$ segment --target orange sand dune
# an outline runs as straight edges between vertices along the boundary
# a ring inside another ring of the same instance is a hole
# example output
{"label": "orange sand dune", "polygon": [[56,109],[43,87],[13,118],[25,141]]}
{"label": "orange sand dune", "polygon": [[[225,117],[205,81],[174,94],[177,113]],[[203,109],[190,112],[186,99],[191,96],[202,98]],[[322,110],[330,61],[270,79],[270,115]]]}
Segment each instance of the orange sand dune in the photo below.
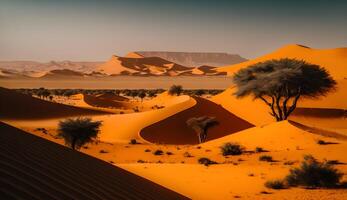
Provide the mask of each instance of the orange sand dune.
{"label": "orange sand dune", "polygon": [[107,112],[93,110],[60,104],[46,101],[23,94],[15,92],[9,89],[3,88],[0,87],[0,119],[35,119],[52,118],[72,116],[90,115],[94,115],[107,114]]}
{"label": "orange sand dune", "polygon": [[231,75],[240,69],[256,63],[264,61],[273,59],[288,58],[302,59],[310,63],[320,65],[328,70],[335,79],[340,79],[347,78],[347,48],[325,49],[311,49],[311,48],[299,45],[287,45],[273,52],[263,56],[247,61],[237,64],[218,68],[217,70],[222,72],[226,72]]}
{"label": "orange sand dune", "polygon": [[[328,159],[331,160],[337,160],[343,163],[347,162],[345,151],[347,144],[346,140],[341,140],[330,135],[322,135],[319,133],[311,133],[292,124],[292,122],[285,121],[281,122],[275,122],[263,127],[254,127],[213,140],[200,145],[200,152],[196,151],[192,153],[196,161],[203,156],[220,163],[206,167],[199,164],[171,164],[167,163],[161,164],[120,164],[119,166],[136,174],[142,176],[171,189],[194,199],[233,199],[237,196],[243,199],[313,199],[336,200],[345,198],[347,194],[345,190],[337,189],[321,190],[323,189],[310,190],[299,188],[292,188],[284,190],[270,190],[263,185],[268,180],[281,179],[287,175],[290,168],[298,166],[304,155],[310,154],[320,160]],[[220,147],[227,142],[235,142],[245,147],[245,150],[254,151],[256,147],[260,147],[268,151],[263,153],[247,153],[237,156],[222,157]],[[276,162],[260,162],[258,157],[262,155],[271,155]],[[336,144],[328,145],[321,145],[317,144],[318,139],[331,142]],[[338,169],[345,173],[347,169],[345,165],[335,165]],[[291,165],[284,164],[288,161],[293,162]],[[262,190],[268,192],[268,194],[261,194]]]}
{"label": "orange sand dune", "polygon": [[117,101],[128,101],[129,99],[123,96],[118,95],[114,94],[107,93],[103,94],[97,95],[98,98],[107,99]]}
{"label": "orange sand dune", "polygon": [[198,141],[196,133],[191,128],[187,126],[186,121],[192,117],[196,117],[207,116],[216,117],[219,124],[210,128],[208,132],[207,140],[218,138],[224,136],[228,134],[252,127],[253,125],[229,112],[222,107],[208,100],[198,97],[194,97],[195,101],[197,102],[196,105],[190,108],[158,122],[151,125],[141,130],[140,135],[146,140],[155,143],[183,144],[196,144]]}
{"label": "orange sand dune", "polygon": [[0,191],[2,199],[103,199],[188,199],[185,197],[158,185],[105,162],[54,143],[40,138],[0,122],[0,165],[1,177],[0,182],[1,186]]}
{"label": "orange sand dune", "polygon": [[135,58],[131,57],[124,57],[112,56],[112,58],[98,68],[98,71],[110,75],[177,75],[183,71],[189,70],[190,68],[168,61],[158,57]]}
{"label": "orange sand dune", "polygon": [[144,56],[143,56],[138,53],[134,52],[130,52],[124,57],[133,58],[144,58]]}
{"label": "orange sand dune", "polygon": [[[236,98],[233,94],[236,88],[232,87],[226,90],[220,94],[212,97],[211,100],[216,103],[222,105],[226,109],[243,119],[255,125],[262,125],[267,124],[274,121],[273,117],[269,114],[270,108],[266,105],[260,100],[254,100],[252,97]],[[314,114],[322,117],[329,115],[323,113],[330,113],[335,112],[335,117],[336,114],[344,112],[347,108],[347,91],[347,80],[341,80],[337,82],[337,91],[329,93],[326,97],[321,97],[317,99],[300,99],[297,106],[298,107],[293,114],[296,115],[310,115]]]}
{"label": "orange sand dune", "polygon": [[[202,145],[204,147],[209,148],[214,147],[218,147],[222,146],[225,142],[235,142],[239,143],[243,145],[249,149],[255,149],[258,145],[268,150],[277,150],[296,149],[298,146],[308,148],[317,146],[317,140],[324,138],[317,134],[310,133],[304,130],[297,127],[288,121],[283,121],[281,122],[275,122],[265,126],[261,127],[255,127],[237,133],[231,134],[219,139],[213,140]],[[338,140],[331,139],[333,142]]]}
{"label": "orange sand dune", "polygon": [[133,108],[132,104],[125,101],[111,100],[113,99],[107,98],[103,98],[99,96],[96,96],[84,94],[83,96],[83,100],[88,104],[95,107],[115,108],[128,109],[130,109],[132,106]]}

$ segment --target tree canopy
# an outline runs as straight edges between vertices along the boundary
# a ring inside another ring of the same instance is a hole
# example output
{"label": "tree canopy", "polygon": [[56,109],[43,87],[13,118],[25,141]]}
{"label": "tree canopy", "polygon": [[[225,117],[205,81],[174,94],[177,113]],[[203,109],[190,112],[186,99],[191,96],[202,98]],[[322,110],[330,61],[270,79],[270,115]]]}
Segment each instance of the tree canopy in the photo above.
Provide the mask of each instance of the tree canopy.
{"label": "tree canopy", "polygon": [[306,98],[317,98],[321,96],[324,96],[335,88],[336,82],[324,68],[317,65],[308,63],[302,60],[291,59],[285,58],[286,59],[273,60],[257,63],[246,68],[240,70],[233,75],[233,83],[237,86],[237,91],[233,94],[239,97],[244,97],[250,95],[256,99],[260,99],[266,103],[271,109],[270,113],[277,121],[286,120],[296,107],[298,101],[301,97]]}

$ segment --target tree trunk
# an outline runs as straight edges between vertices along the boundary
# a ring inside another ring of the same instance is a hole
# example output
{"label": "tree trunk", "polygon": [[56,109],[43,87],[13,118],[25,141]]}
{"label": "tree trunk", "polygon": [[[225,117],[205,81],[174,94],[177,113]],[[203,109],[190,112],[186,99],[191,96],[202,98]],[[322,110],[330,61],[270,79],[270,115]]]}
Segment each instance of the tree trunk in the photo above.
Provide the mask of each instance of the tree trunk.
{"label": "tree trunk", "polygon": [[76,140],[77,139],[73,138],[71,143],[71,147],[74,151],[75,150]]}
{"label": "tree trunk", "polygon": [[276,101],[276,105],[278,112],[278,120],[276,121],[282,121],[283,119],[283,114],[280,104],[281,97],[278,93],[278,95],[275,100]]}

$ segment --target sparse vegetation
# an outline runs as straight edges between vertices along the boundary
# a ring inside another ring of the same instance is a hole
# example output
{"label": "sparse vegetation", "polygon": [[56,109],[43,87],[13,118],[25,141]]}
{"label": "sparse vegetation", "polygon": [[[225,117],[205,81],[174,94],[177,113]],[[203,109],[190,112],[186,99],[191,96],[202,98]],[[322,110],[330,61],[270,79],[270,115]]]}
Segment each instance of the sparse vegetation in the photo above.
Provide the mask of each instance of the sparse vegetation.
{"label": "sparse vegetation", "polygon": [[179,96],[183,91],[183,87],[180,85],[172,85],[168,91],[169,96],[170,95],[174,95]]}
{"label": "sparse vegetation", "polygon": [[182,155],[185,157],[194,157],[188,152],[186,152]]}
{"label": "sparse vegetation", "polygon": [[233,155],[241,155],[243,150],[243,149],[240,144],[234,143],[225,143],[224,145],[220,147],[222,152],[223,157],[224,156]]}
{"label": "sparse vegetation", "polygon": [[99,132],[100,124],[101,126],[101,121],[92,121],[91,118],[84,118],[80,117],[75,119],[70,118],[59,122],[58,129],[58,137],[60,137],[64,139],[66,145],[70,147],[75,150],[75,149],[79,149],[85,144],[90,142],[94,139],[96,139]]}
{"label": "sparse vegetation", "polygon": [[108,151],[104,150],[100,150],[99,153],[108,153]]}
{"label": "sparse vegetation", "polygon": [[255,150],[256,153],[267,152],[261,147],[256,147]]}
{"label": "sparse vegetation", "polygon": [[145,149],[145,152],[151,152],[151,150],[149,149]]}
{"label": "sparse vegetation", "polygon": [[286,59],[275,60],[271,60],[255,64],[240,70],[234,74],[233,79],[234,84],[237,86],[237,90],[234,94],[238,97],[243,97],[251,95],[256,99],[259,99],[268,105],[271,110],[271,115],[278,121],[286,120],[293,111],[295,110],[297,103],[301,97],[305,98],[306,97],[312,98],[326,95],[329,92],[335,88],[336,82],[325,69],[317,65],[306,63],[305,61],[285,58]]}
{"label": "sparse vegetation", "polygon": [[218,121],[213,117],[204,116],[200,117],[195,117],[191,118],[186,121],[186,124],[193,129],[196,133],[197,134],[199,143],[205,142],[207,138],[207,132],[209,128],[218,124]]}
{"label": "sparse vegetation", "polygon": [[343,175],[344,174],[340,172],[327,162],[326,161],[322,162],[317,161],[314,157],[310,155],[306,155],[303,162],[302,162],[300,167],[291,169],[289,175],[285,179],[290,186],[294,186],[317,187],[324,187],[329,188],[338,186]]}
{"label": "sparse vegetation", "polygon": [[129,143],[130,144],[134,145],[139,143],[137,141],[136,139],[131,139]]}
{"label": "sparse vegetation", "polygon": [[264,185],[268,188],[275,189],[277,190],[278,189],[285,189],[286,187],[286,185],[284,181],[282,180],[271,180],[266,182],[265,183]]}
{"label": "sparse vegetation", "polygon": [[202,165],[208,166],[212,164],[216,164],[218,163],[209,159],[210,158],[202,157],[204,158],[199,158],[198,161],[199,164],[204,164]]}
{"label": "sparse vegetation", "polygon": [[259,157],[259,161],[273,162],[274,161],[272,157],[273,156],[266,155],[262,155]]}
{"label": "sparse vegetation", "polygon": [[161,150],[157,150],[152,153],[155,155],[163,155],[164,152]]}

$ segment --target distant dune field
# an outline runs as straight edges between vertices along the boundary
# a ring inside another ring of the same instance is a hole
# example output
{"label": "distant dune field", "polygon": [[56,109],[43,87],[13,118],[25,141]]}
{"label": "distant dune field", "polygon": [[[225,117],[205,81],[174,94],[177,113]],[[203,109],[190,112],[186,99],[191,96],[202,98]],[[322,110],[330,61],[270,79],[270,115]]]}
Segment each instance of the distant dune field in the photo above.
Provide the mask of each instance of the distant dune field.
{"label": "distant dune field", "polygon": [[232,84],[230,77],[222,77],[194,76],[167,77],[146,77],[124,76],[117,76],[115,77],[86,78],[80,77],[81,78],[61,79],[0,79],[0,86],[8,88],[38,88],[43,87],[51,89],[69,89],[73,88],[90,89],[152,89],[161,88],[165,89],[169,88],[172,84],[178,84],[182,85],[185,89],[224,89],[228,87]]}

